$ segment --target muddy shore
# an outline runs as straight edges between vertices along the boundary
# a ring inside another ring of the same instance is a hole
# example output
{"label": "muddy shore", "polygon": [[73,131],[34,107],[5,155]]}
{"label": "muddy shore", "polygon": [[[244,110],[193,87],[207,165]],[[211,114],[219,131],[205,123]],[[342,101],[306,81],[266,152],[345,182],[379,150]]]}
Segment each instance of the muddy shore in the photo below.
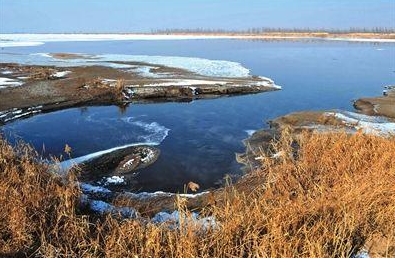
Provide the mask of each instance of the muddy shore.
{"label": "muddy shore", "polygon": [[[148,75],[137,71],[101,66],[62,67],[22,65],[7,63],[0,63],[0,79],[3,81],[0,86],[0,125],[14,119],[28,116],[35,113],[44,112],[85,105],[108,105],[113,104],[122,106],[135,102],[191,101],[195,99],[211,98],[241,94],[254,93],[277,90],[281,88],[268,78],[252,76],[236,78],[203,76],[181,69],[145,63],[134,62],[127,65],[133,69],[148,69]],[[74,54],[54,54],[54,57],[65,59],[75,59],[79,57]]]}
{"label": "muddy shore", "polygon": [[236,158],[238,162],[244,165],[243,171],[247,173],[260,166],[260,158],[264,155],[274,157],[281,157],[283,154],[277,154],[273,148],[272,142],[279,138],[282,132],[287,132],[297,136],[301,132],[306,131],[322,133],[323,132],[341,132],[354,133],[358,132],[369,133],[387,137],[395,135],[395,86],[385,86],[384,96],[371,98],[362,98],[355,101],[354,106],[358,111],[354,112],[338,110],[318,111],[304,111],[291,113],[269,121],[269,129],[258,130],[244,141],[247,150],[241,154],[236,154]]}
{"label": "muddy shore", "polygon": [[372,115],[383,116],[395,119],[395,85],[385,86],[385,88],[383,91],[383,96],[370,98],[362,98],[358,100],[354,103],[354,107],[359,110],[368,115]]}

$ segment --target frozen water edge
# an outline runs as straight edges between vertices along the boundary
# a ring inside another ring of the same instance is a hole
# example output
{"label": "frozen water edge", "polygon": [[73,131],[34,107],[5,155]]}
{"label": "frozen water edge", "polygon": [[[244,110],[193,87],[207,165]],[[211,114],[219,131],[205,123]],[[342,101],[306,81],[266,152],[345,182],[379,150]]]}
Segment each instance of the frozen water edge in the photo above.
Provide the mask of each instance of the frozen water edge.
{"label": "frozen water edge", "polygon": [[[253,39],[254,37],[242,35],[198,35],[174,34],[170,35],[162,34],[0,34],[0,47],[25,46],[34,46],[42,44],[46,42],[83,41],[111,41],[115,40],[119,41],[130,40],[205,40],[212,39],[210,40],[221,39]],[[327,40],[330,41],[341,41],[364,42],[374,42],[378,43],[395,42],[393,39],[376,39],[354,38],[307,38],[301,38],[297,36],[290,37],[284,36],[276,36],[277,39],[313,39],[323,41]],[[271,38],[270,34],[269,36],[262,36],[262,38]]]}
{"label": "frozen water edge", "polygon": [[[250,71],[237,62],[222,60],[213,60],[202,58],[190,57],[168,56],[129,55],[123,54],[107,54],[71,59],[62,59],[54,58],[46,53],[36,53],[31,55],[31,59],[26,59],[26,57],[21,55],[5,55],[2,58],[3,62],[10,63],[16,63],[28,65],[37,65],[63,67],[94,66],[95,65],[117,68],[132,71],[143,72],[142,75],[145,76],[148,69],[136,67],[133,62],[152,64],[181,69],[201,75],[213,77],[250,77]],[[149,73],[155,78],[157,74]],[[118,60],[122,63],[117,63]]]}
{"label": "frozen water edge", "polygon": [[348,126],[350,126],[356,129],[361,129],[365,133],[370,134],[374,134],[382,136],[395,136],[395,122],[389,122],[389,120],[383,117],[369,116],[357,113],[346,111],[337,111],[335,112],[328,112],[324,115],[333,116],[340,120]]}
{"label": "frozen water edge", "polygon": [[190,79],[178,79],[176,80],[171,80],[160,83],[147,84],[143,85],[146,87],[155,86],[181,86],[200,85],[223,85],[229,83],[225,81],[200,80]]}
{"label": "frozen water edge", "polygon": [[42,45],[45,43],[43,42],[25,41],[1,41],[2,36],[1,38],[0,36],[0,46],[1,48],[12,47],[20,47],[37,46]]}
{"label": "frozen water edge", "polygon": [[159,143],[149,142],[143,142],[139,143],[133,143],[120,146],[92,153],[79,157],[68,160],[63,161],[59,163],[59,167],[61,171],[66,171],[72,167],[72,166],[77,165],[90,160],[109,153],[122,149],[134,146],[140,146],[145,145],[154,146],[159,145]]}

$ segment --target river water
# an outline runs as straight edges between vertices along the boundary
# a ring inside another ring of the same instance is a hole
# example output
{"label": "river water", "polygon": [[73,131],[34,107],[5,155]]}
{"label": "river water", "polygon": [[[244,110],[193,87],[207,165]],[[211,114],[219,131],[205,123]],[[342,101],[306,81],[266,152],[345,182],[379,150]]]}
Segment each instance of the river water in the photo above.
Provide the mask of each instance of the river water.
{"label": "river water", "polygon": [[240,174],[240,166],[235,160],[235,152],[244,152],[242,141],[251,131],[267,127],[268,120],[294,111],[336,109],[353,110],[352,101],[360,97],[380,95],[384,85],[395,83],[395,46],[389,43],[362,43],[318,41],[256,41],[234,40],[179,40],[175,41],[115,41],[93,42],[49,42],[39,46],[6,48],[1,50],[0,55],[9,59],[14,56],[24,60],[24,54],[56,52],[71,52],[95,54],[115,54],[181,56],[233,61],[238,62],[250,70],[251,74],[269,77],[283,87],[281,91],[207,100],[199,100],[187,103],[131,104],[123,110],[115,106],[88,107],[69,109],[40,115],[12,122],[0,128],[3,134],[12,142],[21,139],[31,144],[44,156],[63,154],[65,144],[71,145],[73,158],[98,151],[133,143],[156,143],[162,152],[159,158],[151,167],[136,172],[135,183],[123,186],[126,190],[139,191],[157,191],[182,192],[184,183],[191,181],[199,183],[202,190],[217,186],[217,182],[227,174]]}

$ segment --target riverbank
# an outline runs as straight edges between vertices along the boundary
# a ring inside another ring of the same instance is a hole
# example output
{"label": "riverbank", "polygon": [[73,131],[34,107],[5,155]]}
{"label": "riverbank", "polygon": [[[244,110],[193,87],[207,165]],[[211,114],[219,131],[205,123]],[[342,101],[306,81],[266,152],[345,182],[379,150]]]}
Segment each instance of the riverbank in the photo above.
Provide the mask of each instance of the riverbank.
{"label": "riverbank", "polygon": [[[127,196],[111,197],[111,204],[98,200],[90,200],[80,191],[95,191],[98,197],[104,194],[98,187],[90,187],[77,182],[72,171],[65,176],[57,175],[46,162],[37,162],[35,153],[22,145],[16,151],[4,141],[0,140],[0,204],[2,208],[0,235],[0,255],[4,257],[355,257],[366,255],[373,257],[394,257],[395,245],[393,217],[395,213],[394,170],[395,143],[393,139],[359,133],[350,135],[343,133],[303,133],[296,137],[291,134],[282,134],[273,147],[278,156],[268,156],[262,151],[260,160],[261,165],[236,183],[206,195],[204,207],[202,202],[192,205],[190,200],[199,201],[204,195],[173,195],[171,207],[156,213],[146,214],[168,195],[156,193],[158,199],[152,202],[141,194],[139,202],[132,202]],[[290,142],[299,147],[290,153]],[[86,211],[87,207],[97,212]]]}
{"label": "riverbank", "polygon": [[312,39],[334,40],[345,41],[368,41],[370,40],[375,41],[375,40],[382,41],[395,41],[395,33],[387,32],[389,33],[361,32],[317,32],[313,31],[309,32],[298,32],[276,31],[270,32],[259,32],[255,33],[241,32],[222,32],[203,33],[197,32],[198,33],[190,32],[176,32],[174,33],[170,32],[165,34],[168,36],[191,36],[214,37],[222,38],[250,40],[250,39],[257,40],[274,40],[278,39],[283,40]]}
{"label": "riverbank", "polygon": [[0,34],[0,47],[37,46],[48,42],[77,41],[110,41],[114,40],[118,41],[137,40],[197,40],[220,39],[251,40],[315,40],[319,41],[324,40],[359,42],[386,42],[391,43],[395,42],[395,32],[350,32],[308,31],[295,32],[289,31],[253,32],[205,32],[183,31],[176,32],[171,30],[167,32],[151,33],[117,33],[73,34]]}
{"label": "riverbank", "polygon": [[385,86],[384,96],[371,98],[362,98],[355,101],[354,105],[360,112],[355,112],[339,110],[317,111],[304,111],[291,113],[269,121],[270,128],[257,131],[245,140],[246,152],[236,156],[238,162],[245,165],[244,170],[248,172],[255,168],[260,166],[260,161],[262,150],[265,150],[268,156],[280,157],[285,154],[276,154],[271,145],[272,141],[279,137],[285,131],[297,135],[307,131],[315,133],[345,133],[350,134],[361,133],[372,134],[384,137],[391,137],[395,136],[395,120],[394,116],[395,102],[393,97],[394,91],[393,86]]}
{"label": "riverbank", "polygon": [[[0,97],[2,101],[0,105],[0,124],[16,119],[38,113],[85,105],[102,105],[114,104],[122,106],[135,102],[191,101],[196,99],[211,98],[242,94],[263,92],[277,90],[281,88],[268,78],[241,74],[241,76],[227,76],[226,71],[222,77],[217,74],[210,76],[190,71],[184,68],[171,67],[157,64],[130,61],[124,62],[107,61],[97,62],[97,58],[84,55],[87,62],[79,66],[62,67],[53,66],[24,65],[9,63],[0,63]],[[80,61],[81,57],[77,54],[58,53],[53,55],[53,61],[47,63],[72,63],[76,60]],[[89,66],[90,61],[99,65]],[[203,63],[211,63],[208,59]],[[240,66],[241,71],[247,70]]]}
{"label": "riverbank", "polygon": [[394,84],[389,86],[386,86],[383,92],[383,96],[371,98],[362,98],[358,100],[354,103],[354,107],[359,110],[368,115],[384,116],[390,118],[395,119],[395,88]]}

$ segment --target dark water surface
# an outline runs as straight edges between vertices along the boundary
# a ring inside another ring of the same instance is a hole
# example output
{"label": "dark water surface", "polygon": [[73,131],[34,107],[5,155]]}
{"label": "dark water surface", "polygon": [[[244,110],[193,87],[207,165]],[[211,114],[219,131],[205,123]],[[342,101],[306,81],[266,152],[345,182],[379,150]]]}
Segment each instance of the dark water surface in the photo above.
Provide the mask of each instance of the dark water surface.
{"label": "dark water surface", "polygon": [[201,189],[210,188],[227,173],[239,173],[240,166],[235,160],[235,152],[243,152],[242,140],[248,136],[246,131],[259,129],[265,127],[268,120],[287,113],[304,110],[342,109],[353,110],[352,101],[363,96],[375,96],[381,93],[383,86],[395,83],[395,44],[352,43],[342,42],[274,42],[227,40],[190,40],[188,41],[121,41],[99,42],[67,42],[47,43],[42,46],[4,49],[1,53],[79,52],[96,54],[115,53],[120,54],[188,56],[235,61],[250,69],[252,74],[270,77],[278,84],[282,86],[284,90],[267,93],[209,100],[201,100],[188,103],[132,104],[124,111],[115,106],[93,107],[71,109],[40,115],[13,122],[0,128],[11,141],[20,138],[32,144],[40,151],[45,147],[45,155],[51,154],[56,155],[61,154],[66,143],[73,148],[72,156],[76,157],[117,146],[138,142],[159,143],[161,154],[159,160],[149,168],[140,171],[136,177],[139,183],[135,191],[148,191],[159,190],[175,192],[183,190],[183,184],[189,181],[194,181],[202,185]]}

